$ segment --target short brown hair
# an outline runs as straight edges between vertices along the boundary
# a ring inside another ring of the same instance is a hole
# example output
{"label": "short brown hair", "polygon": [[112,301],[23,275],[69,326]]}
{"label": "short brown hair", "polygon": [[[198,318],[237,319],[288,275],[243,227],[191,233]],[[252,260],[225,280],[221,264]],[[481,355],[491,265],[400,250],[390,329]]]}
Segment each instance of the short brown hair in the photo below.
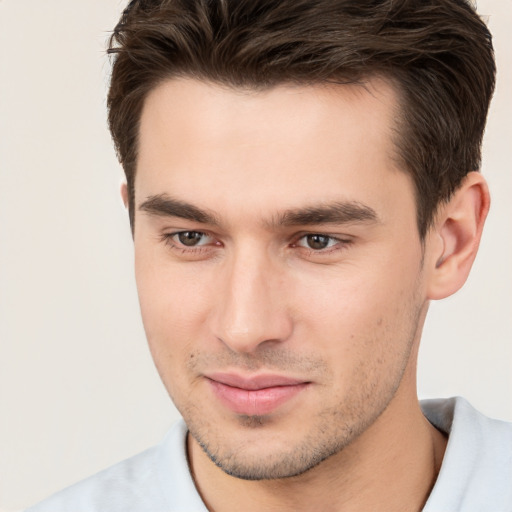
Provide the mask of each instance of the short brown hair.
{"label": "short brown hair", "polygon": [[480,169],[481,145],[490,99],[494,90],[495,67],[491,36],[486,26],[468,2],[461,0],[132,0],[125,10],[111,37],[108,51],[114,58],[108,102],[110,128],[118,155],[126,174],[129,196],[130,222],[134,224],[134,182],[136,169],[139,123],[145,98],[150,91],[165,79],[185,76],[235,87],[268,88],[281,83],[312,84],[325,82],[344,83],[360,83],[373,76],[381,76],[391,81],[399,93],[401,111],[395,143],[402,166],[412,177],[415,184],[419,233],[424,237],[439,203],[450,198],[468,172]]}

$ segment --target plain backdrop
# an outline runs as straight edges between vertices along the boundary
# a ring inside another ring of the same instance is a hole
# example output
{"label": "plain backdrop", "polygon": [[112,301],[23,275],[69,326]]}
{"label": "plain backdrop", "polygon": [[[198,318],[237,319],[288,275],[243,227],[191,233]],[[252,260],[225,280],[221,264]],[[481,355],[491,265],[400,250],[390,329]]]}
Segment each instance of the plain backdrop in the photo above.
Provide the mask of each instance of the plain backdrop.
{"label": "plain backdrop", "polygon": [[[0,0],[0,510],[20,509],[69,484],[156,443],[178,416],[159,381],[147,349],[139,315],[132,268],[132,248],[127,216],[118,195],[122,175],[107,133],[105,99],[110,64],[104,52],[107,38],[126,2],[115,0]],[[483,171],[490,184],[493,202],[480,252],[468,283],[456,296],[432,305],[420,353],[419,392],[421,397],[463,395],[487,415],[512,420],[512,287],[512,97],[511,0],[480,0],[479,12],[487,16],[494,35],[499,71],[498,85],[485,138]]]}

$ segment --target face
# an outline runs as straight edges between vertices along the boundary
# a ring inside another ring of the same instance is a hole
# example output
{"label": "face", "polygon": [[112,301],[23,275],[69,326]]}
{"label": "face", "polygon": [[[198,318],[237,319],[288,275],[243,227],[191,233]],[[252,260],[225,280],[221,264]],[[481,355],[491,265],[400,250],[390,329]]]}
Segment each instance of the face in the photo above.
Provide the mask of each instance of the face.
{"label": "face", "polygon": [[342,449],[373,425],[384,409],[395,402],[406,382],[402,375],[412,363],[411,352],[418,340],[425,300],[421,243],[417,232],[413,185],[409,177],[395,163],[392,135],[396,98],[390,86],[378,80],[363,86],[282,86],[259,92],[242,91],[180,78],[163,83],[147,97],[141,120],[139,155],[135,188],[135,231],[136,275],[143,320],[152,355],[166,388],[189,427],[192,438],[224,472],[247,479],[277,478],[301,474]]}

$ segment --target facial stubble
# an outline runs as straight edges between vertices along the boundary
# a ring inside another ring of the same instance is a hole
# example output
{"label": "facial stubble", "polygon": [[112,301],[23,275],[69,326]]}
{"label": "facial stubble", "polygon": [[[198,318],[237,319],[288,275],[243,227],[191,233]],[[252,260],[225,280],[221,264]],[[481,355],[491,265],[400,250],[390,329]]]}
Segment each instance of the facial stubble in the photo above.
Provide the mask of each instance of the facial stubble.
{"label": "facial stubble", "polygon": [[[364,377],[351,385],[344,398],[331,407],[327,407],[320,412],[307,432],[296,443],[289,443],[286,435],[280,443],[280,448],[267,453],[265,449],[266,439],[275,441],[275,428],[279,429],[279,418],[272,415],[256,416],[237,415],[233,421],[237,429],[247,432],[247,441],[237,444],[230,439],[229,432],[223,432],[194,404],[190,403],[180,409],[191,435],[211,461],[225,473],[237,478],[247,480],[270,480],[297,477],[309,471],[350,445],[377,420],[396,394],[405,372],[420,323],[421,307],[408,318],[409,332],[401,332],[402,336],[408,336],[402,352],[396,355],[397,366],[389,374],[384,386],[382,380],[372,379],[372,373],[383,374],[376,368],[367,368],[362,362],[354,374]],[[279,349],[274,351],[264,351],[255,357],[244,354],[227,353],[215,358],[215,364],[255,370],[261,367],[271,370],[292,369],[300,374],[315,375],[319,382],[329,382],[333,377],[326,362],[314,357],[303,358]],[[202,362],[206,363],[202,355],[198,354],[189,365],[189,370],[195,372]],[[254,432],[260,440],[263,448],[254,454]]]}

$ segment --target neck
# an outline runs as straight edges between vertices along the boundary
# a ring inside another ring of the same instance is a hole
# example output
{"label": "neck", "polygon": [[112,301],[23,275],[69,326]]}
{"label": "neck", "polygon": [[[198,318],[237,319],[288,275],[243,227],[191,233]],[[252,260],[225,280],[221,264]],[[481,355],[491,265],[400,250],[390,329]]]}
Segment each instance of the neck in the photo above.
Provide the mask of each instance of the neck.
{"label": "neck", "polygon": [[296,477],[276,480],[248,481],[229,476],[212,463],[195,441],[189,437],[188,444],[191,469],[199,491],[210,512],[231,512],[242,510],[249,512],[265,510],[285,512],[290,511],[299,512],[312,510],[354,512],[373,510],[398,512],[420,511],[429,495],[437,477],[447,441],[424,417],[415,396],[406,396],[400,391],[374,424],[349,446],[302,475]]}

